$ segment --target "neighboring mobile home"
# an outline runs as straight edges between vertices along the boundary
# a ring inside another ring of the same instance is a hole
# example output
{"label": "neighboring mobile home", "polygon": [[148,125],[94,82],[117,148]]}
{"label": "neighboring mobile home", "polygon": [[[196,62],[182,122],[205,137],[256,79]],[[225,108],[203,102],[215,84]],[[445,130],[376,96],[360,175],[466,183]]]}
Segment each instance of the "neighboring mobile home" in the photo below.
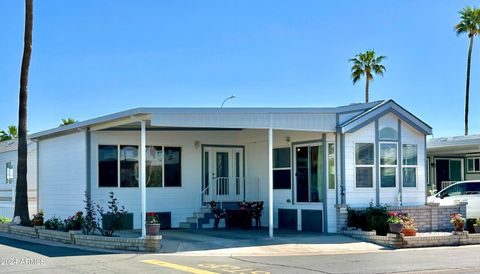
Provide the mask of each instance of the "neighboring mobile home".
{"label": "neighboring mobile home", "polygon": [[143,228],[142,212],[169,212],[172,227],[205,227],[194,215],[207,201],[215,200],[226,204],[239,201],[265,201],[262,225],[328,232],[336,232],[336,205],[367,206],[371,203],[397,205],[425,205],[426,177],[426,135],[432,134],[430,127],[393,101],[389,100],[329,108],[138,108],[36,133],[30,136],[38,145],[39,208],[44,209],[46,218],[54,215],[65,218],[84,208],[85,193],[105,207],[109,191],[114,193],[121,205],[134,214],[134,228]]}
{"label": "neighboring mobile home", "polygon": [[[0,142],[0,216],[13,217],[16,181],[17,177],[17,162],[18,157],[17,152],[17,140],[11,140]],[[28,184],[27,189],[28,193],[29,213],[33,214],[37,213],[37,164],[36,143],[32,142],[28,142],[28,163],[27,180]]]}
{"label": "neighboring mobile home", "polygon": [[469,135],[467,136],[460,136],[437,138],[432,139],[427,142],[428,161],[430,169],[429,173],[431,185],[431,189],[438,191],[455,182],[465,180],[480,180],[480,135]]}

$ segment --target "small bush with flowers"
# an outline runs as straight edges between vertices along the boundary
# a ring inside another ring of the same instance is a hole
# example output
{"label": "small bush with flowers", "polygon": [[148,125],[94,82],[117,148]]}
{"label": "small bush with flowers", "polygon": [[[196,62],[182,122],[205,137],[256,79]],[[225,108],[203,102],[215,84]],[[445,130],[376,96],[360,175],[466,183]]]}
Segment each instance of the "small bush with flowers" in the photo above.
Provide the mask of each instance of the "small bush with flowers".
{"label": "small bush with flowers", "polygon": [[466,220],[467,219],[463,218],[462,214],[458,213],[452,213],[450,216],[450,223],[452,223],[454,227],[455,231],[463,231]]}
{"label": "small bush with flowers", "polygon": [[396,212],[388,212],[388,216],[387,223],[398,224],[402,224],[403,222],[403,217],[405,217],[401,214]]}
{"label": "small bush with flowers", "polygon": [[159,224],[159,221],[157,216],[156,213],[152,212],[148,212],[147,215],[146,223],[149,224]]}
{"label": "small bush with flowers", "polygon": [[81,211],[79,211],[74,214],[74,215],[69,217],[64,221],[65,223],[65,229],[66,231],[73,230],[80,230],[82,229],[82,225],[84,221],[83,212]]}

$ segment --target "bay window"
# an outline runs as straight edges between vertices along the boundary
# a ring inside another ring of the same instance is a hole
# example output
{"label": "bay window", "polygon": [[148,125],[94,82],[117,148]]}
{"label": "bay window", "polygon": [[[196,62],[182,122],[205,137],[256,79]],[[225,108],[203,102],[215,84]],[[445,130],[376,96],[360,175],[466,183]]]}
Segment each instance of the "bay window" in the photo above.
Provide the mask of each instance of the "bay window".
{"label": "bay window", "polygon": [[373,188],[373,181],[374,157],[375,157],[374,150],[374,143],[355,143],[355,170],[356,188]]}
{"label": "bay window", "polygon": [[402,149],[402,171],[403,183],[403,187],[416,187],[417,175],[417,145],[409,144],[403,144]]}
{"label": "bay window", "polygon": [[397,143],[380,143],[380,183],[381,187],[396,187],[397,169]]}

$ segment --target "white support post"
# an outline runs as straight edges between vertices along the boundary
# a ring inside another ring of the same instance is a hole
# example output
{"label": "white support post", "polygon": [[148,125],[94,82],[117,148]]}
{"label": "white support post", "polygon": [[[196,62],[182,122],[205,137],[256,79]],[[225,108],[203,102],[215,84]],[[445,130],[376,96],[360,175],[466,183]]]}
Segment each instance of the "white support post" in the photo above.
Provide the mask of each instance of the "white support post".
{"label": "white support post", "polygon": [[272,238],[273,236],[273,224],[274,226],[273,217],[273,211],[274,213],[273,206],[273,131],[271,123],[271,117],[270,120],[270,127],[268,131],[268,182],[269,204],[269,237]]}
{"label": "white support post", "polygon": [[141,193],[141,211],[142,221],[141,225],[142,229],[142,238],[146,238],[146,225],[145,227],[146,221],[146,154],[146,135],[145,122],[143,119],[141,122],[141,131],[140,154],[140,173]]}

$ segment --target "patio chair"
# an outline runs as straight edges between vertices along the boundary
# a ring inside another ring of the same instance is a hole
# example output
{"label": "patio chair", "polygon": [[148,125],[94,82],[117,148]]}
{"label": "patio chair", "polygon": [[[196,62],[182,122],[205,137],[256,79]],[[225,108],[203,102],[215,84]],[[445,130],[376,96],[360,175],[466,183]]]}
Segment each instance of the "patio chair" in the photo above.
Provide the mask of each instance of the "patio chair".
{"label": "patio chair", "polygon": [[263,206],[264,202],[262,201],[258,201],[260,202],[255,202],[253,205],[253,214],[252,216],[255,221],[255,226],[258,230],[261,226],[261,218],[263,211]]}
{"label": "patio chair", "polygon": [[220,219],[227,219],[227,215],[224,209],[222,209],[218,208],[217,203],[218,202],[212,201],[208,204],[210,204],[211,210],[214,215],[214,229],[218,229]]}

